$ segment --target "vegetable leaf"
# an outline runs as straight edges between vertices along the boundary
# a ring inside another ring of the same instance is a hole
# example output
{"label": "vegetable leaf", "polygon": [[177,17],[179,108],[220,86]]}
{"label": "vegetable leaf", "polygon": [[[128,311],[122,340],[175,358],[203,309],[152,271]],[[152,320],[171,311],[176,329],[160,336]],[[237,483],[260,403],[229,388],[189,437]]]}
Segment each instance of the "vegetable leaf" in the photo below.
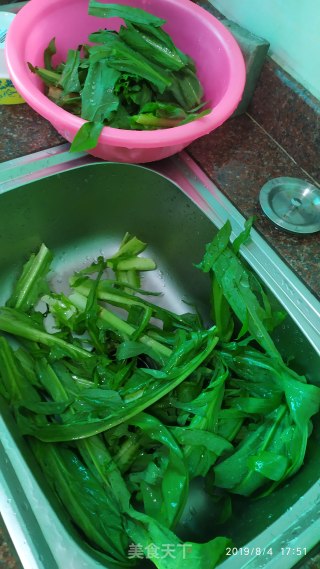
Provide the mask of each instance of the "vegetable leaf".
{"label": "vegetable leaf", "polygon": [[85,122],[82,126],[78,131],[72,142],[70,149],[71,152],[79,152],[89,150],[97,146],[100,135],[104,126],[104,123],[94,122]]}
{"label": "vegetable leaf", "polygon": [[113,17],[120,18],[133,23],[138,23],[160,27],[165,23],[165,20],[156,17],[148,13],[141,9],[125,5],[98,2],[95,0],[90,0],[89,5],[89,14],[95,16],[102,18],[106,18]]}
{"label": "vegetable leaf", "polygon": [[66,94],[71,93],[80,93],[81,87],[79,77],[80,54],[79,50],[69,50],[63,71],[60,79],[59,84],[63,89]]}

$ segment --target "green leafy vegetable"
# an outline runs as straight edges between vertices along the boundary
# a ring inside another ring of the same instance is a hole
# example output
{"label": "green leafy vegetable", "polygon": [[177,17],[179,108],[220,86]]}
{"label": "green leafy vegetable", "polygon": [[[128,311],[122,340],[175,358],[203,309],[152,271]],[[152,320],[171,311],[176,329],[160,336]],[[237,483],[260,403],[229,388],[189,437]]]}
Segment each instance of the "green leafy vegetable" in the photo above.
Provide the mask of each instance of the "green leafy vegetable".
{"label": "green leafy vegetable", "polygon": [[44,65],[47,70],[53,70],[52,62],[52,58],[56,53],[55,37],[49,43],[48,47],[45,49],[44,54]]}
{"label": "green leafy vegetable", "polygon": [[85,122],[82,126],[78,131],[72,143],[71,148],[72,151],[77,152],[88,150],[97,146],[100,135],[104,126],[102,122]]}
{"label": "green leafy vegetable", "polygon": [[88,43],[68,50],[66,60],[53,65],[53,57],[57,51],[55,37],[50,41],[48,46],[44,51],[44,67],[36,67],[28,63],[30,70],[41,78],[45,85],[48,97],[59,106],[87,121],[78,131],[71,145],[71,151],[82,151],[96,148],[103,126],[132,130],[149,130],[176,127],[198,119],[211,112],[203,98],[203,89],[196,74],[195,65],[191,58],[176,47],[172,39],[162,28],[166,21],[141,9],[119,4],[110,4],[89,0],[88,14],[104,18],[121,18],[123,23],[118,31],[101,29],[88,35]]}
{"label": "green leafy vegetable", "polygon": [[6,304],[9,307],[13,307],[27,313],[29,308],[33,306],[42,295],[49,290],[49,288],[45,277],[46,277],[49,271],[52,260],[52,254],[43,243],[42,244],[37,255],[32,254],[24,267],[21,275],[12,295],[8,300]]}
{"label": "green leafy vegetable", "polygon": [[157,64],[161,64],[165,68],[174,71],[180,70],[184,67],[185,63],[180,56],[177,49],[173,45],[169,48],[167,44],[154,37],[152,33],[143,32],[139,27],[135,28],[132,24],[130,27],[121,26],[119,33],[119,37],[129,46],[133,49],[138,51],[144,53],[147,58]]}
{"label": "green leafy vegetable", "polygon": [[160,27],[165,23],[165,20],[156,17],[139,8],[135,8],[125,5],[98,2],[95,0],[90,0],[88,13],[91,15],[103,18],[117,17],[133,23],[149,25]]}
{"label": "green leafy vegetable", "polygon": [[108,66],[105,61],[98,61],[90,67],[81,93],[82,103],[82,117],[89,121],[103,122],[112,112],[118,108],[119,102],[118,98],[114,93],[114,87],[119,76],[118,72]]}
{"label": "green leafy vegetable", "polygon": [[68,52],[67,59],[65,63],[59,83],[63,90],[65,95],[66,94],[72,93],[76,92],[76,93],[80,92],[81,88],[79,77],[80,54],[79,50],[69,50]]}
{"label": "green leafy vegetable", "polygon": [[[252,220],[248,220],[242,233],[230,244],[231,226],[227,221],[208,246],[198,268],[208,275],[212,284],[208,306],[213,323],[205,328],[197,313],[176,314],[159,305],[159,293],[142,289],[141,274],[156,268],[155,260],[145,255],[146,243],[127,233],[113,255],[108,258],[101,257],[69,278],[69,295],[52,290],[50,282],[50,266],[53,256],[44,244],[25,264],[5,306],[0,309],[0,393],[7,400],[20,432],[26,439],[44,475],[80,534],[103,564],[117,568],[131,567],[144,555],[159,569],[213,569],[224,557],[230,541],[213,530],[208,543],[183,542],[178,536],[189,494],[189,483],[201,476],[211,498],[219,502],[216,527],[232,514],[232,495],[263,497],[295,474],[303,464],[312,427],[312,418],[320,408],[320,388],[309,383],[284,362],[272,338],[272,331],[284,317],[282,311],[274,310],[262,285],[240,256],[240,247],[249,239]],[[117,73],[98,60],[87,74],[86,87],[100,103],[99,120],[116,97]],[[147,102],[142,110],[145,117],[151,112],[160,117],[182,118],[180,109],[174,103]],[[73,55],[61,71],[66,81],[81,73],[81,60]],[[104,94],[94,81],[104,72],[108,78],[111,93]],[[93,129],[102,124],[94,121],[96,110],[88,104],[86,111]],[[156,27],[155,39],[171,48],[170,41],[162,36],[161,27]],[[48,68],[55,48],[53,43],[46,55]],[[168,555],[158,555],[167,547],[171,547]],[[141,16],[131,13],[132,20]]]}

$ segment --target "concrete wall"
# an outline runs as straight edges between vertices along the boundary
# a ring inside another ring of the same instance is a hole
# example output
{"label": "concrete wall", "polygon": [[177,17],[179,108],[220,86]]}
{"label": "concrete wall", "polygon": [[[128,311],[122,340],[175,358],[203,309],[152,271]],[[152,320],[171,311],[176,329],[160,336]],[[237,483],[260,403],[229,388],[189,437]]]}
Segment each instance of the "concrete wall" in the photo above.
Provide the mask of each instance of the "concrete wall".
{"label": "concrete wall", "polygon": [[320,0],[209,0],[212,4],[229,19],[234,21],[253,33],[266,39],[271,43],[269,53],[272,58],[316,97],[320,100]]}

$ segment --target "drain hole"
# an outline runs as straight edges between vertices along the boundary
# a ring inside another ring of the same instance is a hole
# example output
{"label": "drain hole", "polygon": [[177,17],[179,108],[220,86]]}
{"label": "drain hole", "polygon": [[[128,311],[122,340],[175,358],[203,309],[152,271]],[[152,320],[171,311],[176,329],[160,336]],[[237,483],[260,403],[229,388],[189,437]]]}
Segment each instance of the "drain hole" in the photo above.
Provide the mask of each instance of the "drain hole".
{"label": "drain hole", "polygon": [[298,198],[292,198],[291,200],[291,204],[296,207],[298,207],[302,205],[302,201]]}

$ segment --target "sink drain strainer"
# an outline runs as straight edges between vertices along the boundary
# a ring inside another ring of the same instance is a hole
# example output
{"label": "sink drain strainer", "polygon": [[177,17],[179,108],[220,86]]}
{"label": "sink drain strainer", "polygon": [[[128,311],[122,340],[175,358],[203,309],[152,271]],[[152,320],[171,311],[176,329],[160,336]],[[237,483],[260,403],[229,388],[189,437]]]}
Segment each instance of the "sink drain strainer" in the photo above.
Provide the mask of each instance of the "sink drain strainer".
{"label": "sink drain strainer", "polygon": [[313,185],[309,182],[298,178],[284,177],[279,177],[268,181],[262,188],[260,192],[260,204],[264,212],[269,218],[273,222],[278,226],[290,232],[306,234],[320,231],[320,189]]}

